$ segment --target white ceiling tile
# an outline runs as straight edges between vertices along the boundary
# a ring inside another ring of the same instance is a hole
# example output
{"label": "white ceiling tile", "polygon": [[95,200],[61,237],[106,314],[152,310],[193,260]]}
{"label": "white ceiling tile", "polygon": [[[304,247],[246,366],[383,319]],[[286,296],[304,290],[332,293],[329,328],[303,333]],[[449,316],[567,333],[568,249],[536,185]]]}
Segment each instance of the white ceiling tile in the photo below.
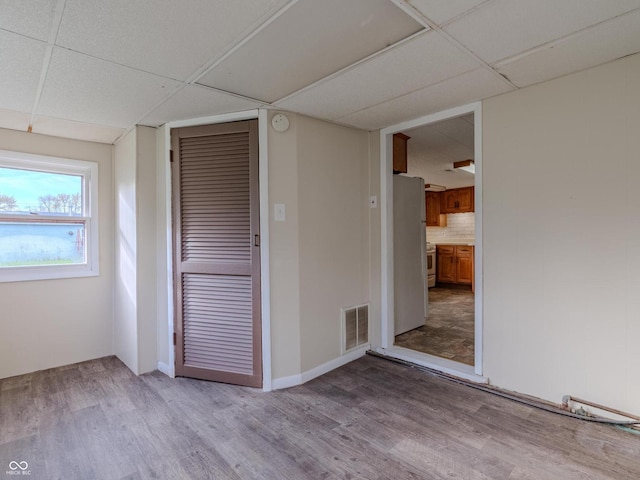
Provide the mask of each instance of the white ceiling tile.
{"label": "white ceiling tile", "polygon": [[56,48],[53,52],[45,84],[37,113],[41,115],[115,127],[125,128],[131,125],[158,103],[177,86],[178,82],[107,62],[67,50]]}
{"label": "white ceiling tile", "polygon": [[214,57],[219,56],[244,34],[285,4],[287,0],[248,0],[187,2],[171,0],[67,0],[57,40],[58,45],[139,69],[176,79],[184,80]]}
{"label": "white ceiling tile", "polygon": [[277,100],[419,31],[425,28],[388,0],[331,0],[300,0],[253,38],[200,79],[198,83],[269,102]]}
{"label": "white ceiling tile", "polygon": [[640,51],[640,9],[631,13],[626,14],[570,37],[548,47],[541,49],[519,58],[515,61],[497,66],[498,70],[509,78],[516,86],[522,87],[554,78],[607,62]]}
{"label": "white ceiling tile", "polygon": [[640,0],[617,0],[613,1],[597,0],[494,0],[453,22],[445,28],[446,31],[486,61],[492,63],[520,53],[537,46],[564,36],[597,23],[640,7]]}
{"label": "white ceiling tile", "polygon": [[30,118],[30,114],[25,112],[21,112],[10,110],[0,109],[0,128],[27,131],[29,124]]}
{"label": "white ceiling tile", "polygon": [[73,121],[62,119],[43,116],[36,116],[33,125],[32,132],[46,135],[62,137],[94,142],[112,144],[127,130],[120,128],[116,128]]}
{"label": "white ceiling tile", "polygon": [[158,126],[170,121],[194,118],[237,111],[241,111],[260,107],[262,104],[204,87],[188,85],[143,119],[140,123],[144,125]]}
{"label": "white ceiling tile", "polygon": [[499,79],[496,75],[485,69],[476,69],[435,85],[419,90],[403,96],[337,119],[337,121],[360,128],[371,130],[382,128],[404,121],[412,119],[485,98],[491,97],[514,89]]}
{"label": "white ceiling tile", "polygon": [[335,119],[364,108],[405,94],[478,67],[476,61],[460,51],[435,32],[429,31],[401,45],[341,73],[281,102],[275,102],[278,107],[322,118]]}
{"label": "white ceiling tile", "polygon": [[0,86],[0,106],[10,110],[31,111],[39,81],[46,47],[44,43],[19,35],[0,30]]}
{"label": "white ceiling tile", "polygon": [[52,26],[51,24],[54,16],[57,0],[2,0],[0,3],[0,29],[11,31],[40,40],[48,40],[50,35]]}
{"label": "white ceiling tile", "polygon": [[424,15],[438,24],[442,25],[451,19],[487,1],[488,0],[457,0],[453,1],[449,0],[408,0],[408,2]]}

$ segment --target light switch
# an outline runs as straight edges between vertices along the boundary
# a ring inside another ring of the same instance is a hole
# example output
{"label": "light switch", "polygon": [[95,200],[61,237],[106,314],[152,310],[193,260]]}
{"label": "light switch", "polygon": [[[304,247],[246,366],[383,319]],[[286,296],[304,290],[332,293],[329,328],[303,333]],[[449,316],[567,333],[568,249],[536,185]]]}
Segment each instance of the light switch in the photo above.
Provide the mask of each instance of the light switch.
{"label": "light switch", "polygon": [[274,220],[277,221],[285,221],[286,216],[285,211],[285,204],[274,204]]}
{"label": "light switch", "polygon": [[375,195],[370,197],[370,208],[377,208],[377,195],[376,197]]}

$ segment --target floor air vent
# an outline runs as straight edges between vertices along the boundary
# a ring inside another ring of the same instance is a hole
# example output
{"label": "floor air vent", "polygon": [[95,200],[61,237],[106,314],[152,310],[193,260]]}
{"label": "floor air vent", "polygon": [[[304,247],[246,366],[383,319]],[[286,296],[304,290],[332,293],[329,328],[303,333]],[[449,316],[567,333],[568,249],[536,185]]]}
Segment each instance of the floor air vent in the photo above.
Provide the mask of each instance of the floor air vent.
{"label": "floor air vent", "polygon": [[369,334],[368,305],[360,305],[360,306],[344,308],[342,310],[343,353],[351,350],[359,346],[369,343]]}

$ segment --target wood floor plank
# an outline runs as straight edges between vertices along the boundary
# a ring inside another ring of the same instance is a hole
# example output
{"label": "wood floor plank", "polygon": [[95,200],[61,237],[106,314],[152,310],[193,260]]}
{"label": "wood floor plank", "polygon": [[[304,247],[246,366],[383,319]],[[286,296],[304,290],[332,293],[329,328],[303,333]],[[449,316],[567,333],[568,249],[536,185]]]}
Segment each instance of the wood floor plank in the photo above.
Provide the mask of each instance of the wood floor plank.
{"label": "wood floor plank", "polygon": [[267,394],[255,389],[182,378],[172,379],[158,372],[135,377],[115,356],[0,380],[0,473],[13,461],[28,461],[34,479],[178,479],[326,479],[407,480],[422,479],[537,480],[554,479],[637,480],[640,476],[640,437],[612,427],[562,417],[473,389],[407,367],[367,356],[300,386]]}

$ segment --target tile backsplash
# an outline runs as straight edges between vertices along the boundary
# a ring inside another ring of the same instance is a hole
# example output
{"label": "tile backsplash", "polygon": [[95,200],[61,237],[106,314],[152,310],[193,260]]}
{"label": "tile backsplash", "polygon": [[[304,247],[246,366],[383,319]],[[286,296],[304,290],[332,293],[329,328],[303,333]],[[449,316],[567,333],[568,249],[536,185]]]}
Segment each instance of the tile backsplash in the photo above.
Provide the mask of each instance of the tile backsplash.
{"label": "tile backsplash", "polygon": [[456,214],[447,214],[447,227],[427,227],[427,239],[441,237],[451,238],[466,237],[464,238],[474,237],[475,233],[475,213],[460,213]]}

